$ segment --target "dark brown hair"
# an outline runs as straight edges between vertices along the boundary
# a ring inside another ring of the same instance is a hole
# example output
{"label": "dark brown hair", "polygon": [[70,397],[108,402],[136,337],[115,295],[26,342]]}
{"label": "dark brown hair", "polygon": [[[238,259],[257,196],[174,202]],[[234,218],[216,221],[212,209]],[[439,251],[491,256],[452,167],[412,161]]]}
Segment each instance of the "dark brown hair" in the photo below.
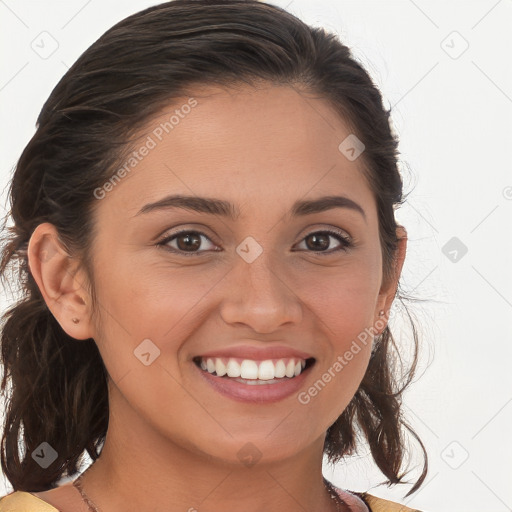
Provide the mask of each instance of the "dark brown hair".
{"label": "dark brown hair", "polygon": [[[320,28],[312,28],[281,8],[253,0],[176,0],[148,8],[117,23],[84,52],[54,88],[38,116],[36,133],[26,146],[18,162],[9,188],[10,210],[14,225],[4,232],[0,271],[3,282],[7,281],[7,269],[11,266],[22,296],[2,317],[1,355],[4,371],[1,386],[7,405],[1,448],[1,467],[15,490],[40,491],[55,487],[60,478],[77,474],[85,451],[96,461],[107,432],[109,411],[107,385],[108,375],[93,338],[79,343],[65,333],[47,307],[27,264],[27,246],[32,233],[41,222],[53,223],[69,254],[80,259],[90,279],[91,297],[95,299],[90,249],[94,238],[93,208],[96,202],[94,191],[108,181],[130,150],[131,136],[171,101],[199,84],[235,85],[260,81],[293,87],[326,100],[364,144],[364,170],[377,204],[384,279],[391,278],[397,245],[394,209],[404,201],[402,180],[397,166],[398,142],[389,124],[390,110],[384,109],[380,92],[367,73],[336,36]],[[400,355],[388,325],[377,339],[363,382],[345,410],[327,432],[324,451],[331,463],[357,451],[356,433],[363,433],[376,463],[390,484],[404,483],[401,470],[405,455],[404,427],[412,433],[422,448],[424,459],[423,472],[407,496],[419,488],[427,475],[428,459],[423,443],[403,418],[401,395],[412,379],[417,365],[418,337],[413,324],[414,360],[405,373],[398,377],[395,364]],[[31,456],[40,443],[48,442],[57,453],[57,460],[44,470]],[[399,285],[396,297],[402,298]]]}

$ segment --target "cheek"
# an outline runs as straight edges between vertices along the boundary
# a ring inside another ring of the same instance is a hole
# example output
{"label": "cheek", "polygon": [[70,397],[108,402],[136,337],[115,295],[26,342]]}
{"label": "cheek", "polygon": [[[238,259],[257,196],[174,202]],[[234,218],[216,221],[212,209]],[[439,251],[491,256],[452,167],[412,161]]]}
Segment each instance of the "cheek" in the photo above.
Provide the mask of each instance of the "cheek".
{"label": "cheek", "polygon": [[316,279],[304,279],[298,283],[302,297],[307,297],[308,308],[317,320],[318,337],[326,340],[328,347],[325,358],[319,362],[313,386],[306,390],[301,403],[308,404],[320,414],[329,415],[334,422],[348,404],[357,390],[367,368],[372,349],[374,316],[376,299],[378,295],[380,274],[377,261],[372,265],[367,264],[353,265],[338,269],[328,275],[317,274]]}
{"label": "cheek", "polygon": [[325,329],[337,338],[345,339],[349,335],[356,335],[373,321],[374,310],[379,290],[380,278],[380,273],[375,265],[371,266],[358,263],[329,269],[316,269],[314,273],[302,273],[295,281],[295,289],[301,300],[324,324]]}
{"label": "cheek", "polygon": [[[369,344],[348,351],[337,353],[329,363],[316,371],[315,378],[298,394],[297,399],[298,404],[309,417],[322,418],[322,422],[317,426],[320,433],[324,431],[336,421],[346,408],[353,398],[365,374],[370,356],[371,347]],[[350,354],[349,359],[346,354]]]}
{"label": "cheek", "polygon": [[318,338],[322,339],[324,350],[321,351],[321,358],[313,368],[314,373],[307,386],[297,396],[299,406],[308,417],[323,418],[319,427],[327,428],[337,420],[353,398],[363,378],[369,363],[373,341],[371,326],[371,310],[368,306],[367,289],[357,287],[333,292],[330,296],[331,300],[325,299],[324,307],[318,314],[322,321],[318,323]]}
{"label": "cheek", "polygon": [[[183,390],[178,382],[182,382],[181,349],[199,328],[211,311],[205,307],[206,299],[213,286],[221,279],[223,274],[199,265],[176,269],[167,264],[143,264],[132,259],[127,259],[121,263],[120,259],[115,267],[104,265],[97,275],[97,292],[100,304],[101,328],[96,329],[100,335],[96,340],[106,368],[113,381],[117,383],[122,380],[121,388],[128,387],[123,391],[137,403],[144,398],[145,390],[154,389],[152,404],[164,403],[170,396],[179,397]],[[191,398],[184,395],[183,400]]]}
{"label": "cheek", "polygon": [[222,275],[199,265],[184,266],[180,268],[174,265],[162,263],[157,264],[134,258],[124,258],[123,262],[118,259],[115,268],[111,264],[109,269],[98,273],[97,282],[97,293],[102,304],[109,307],[102,307],[102,314],[107,322],[116,324],[113,328],[124,330],[136,337],[140,336],[162,338],[177,326],[181,319],[192,312],[201,302]]}

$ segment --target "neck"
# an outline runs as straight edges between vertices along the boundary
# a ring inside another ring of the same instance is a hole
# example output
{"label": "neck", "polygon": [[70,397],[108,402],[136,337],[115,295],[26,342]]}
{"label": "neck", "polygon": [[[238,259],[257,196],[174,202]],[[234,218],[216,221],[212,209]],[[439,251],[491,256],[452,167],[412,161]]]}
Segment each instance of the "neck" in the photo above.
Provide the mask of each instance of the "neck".
{"label": "neck", "polygon": [[100,456],[83,476],[82,485],[87,495],[102,512],[114,512],[126,510],[126,503],[130,503],[130,509],[143,511],[192,512],[203,509],[233,510],[277,512],[303,510],[314,512],[335,512],[337,508],[324,484],[322,470],[324,436],[320,437],[310,446],[288,458],[265,463],[265,457],[253,464],[214,458],[190,446],[175,442],[154,429],[149,429],[137,413],[111,409],[107,436]]}

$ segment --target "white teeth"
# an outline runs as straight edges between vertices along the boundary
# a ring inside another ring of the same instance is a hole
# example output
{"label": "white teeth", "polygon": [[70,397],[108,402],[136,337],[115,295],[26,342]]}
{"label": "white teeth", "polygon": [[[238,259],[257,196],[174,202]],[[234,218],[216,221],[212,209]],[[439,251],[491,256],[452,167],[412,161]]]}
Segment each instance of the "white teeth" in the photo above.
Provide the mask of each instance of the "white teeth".
{"label": "white teeth", "polygon": [[281,378],[285,377],[286,373],[286,366],[283,360],[280,360],[276,363],[275,368],[275,378]]}
{"label": "white teeth", "polygon": [[294,377],[295,371],[295,363],[293,359],[291,359],[287,364],[285,373],[286,377],[290,378]]}
{"label": "white teeth", "polygon": [[279,383],[279,381],[275,379],[269,380],[270,381],[261,380],[255,379],[257,380],[247,380],[243,381],[240,379],[235,379],[238,381],[243,383],[247,385],[261,385]]}
{"label": "white teeth", "polygon": [[226,375],[227,371],[226,365],[224,365],[224,364],[220,358],[218,358],[216,359],[215,368],[216,375],[220,377]]}
{"label": "white teeth", "polygon": [[258,379],[258,366],[256,362],[251,360],[243,360],[240,366],[240,377],[244,379]]}
{"label": "white teeth", "polygon": [[240,377],[241,375],[241,370],[240,366],[235,360],[231,359],[230,358],[227,364],[227,376],[230,377]]}
{"label": "white teeth", "polygon": [[269,380],[274,379],[275,375],[275,368],[273,362],[270,360],[265,360],[260,363],[258,374],[258,378],[261,380]]}
{"label": "white teeth", "polygon": [[201,357],[200,364],[201,369],[211,374],[215,373],[219,377],[227,376],[227,377],[244,379],[253,383],[257,383],[257,381],[270,381],[274,382],[278,379],[295,377],[301,374],[306,365],[306,360],[296,358],[258,361],[247,359],[242,360],[240,364],[235,358],[229,358],[226,364],[221,358],[210,357],[205,359]]}

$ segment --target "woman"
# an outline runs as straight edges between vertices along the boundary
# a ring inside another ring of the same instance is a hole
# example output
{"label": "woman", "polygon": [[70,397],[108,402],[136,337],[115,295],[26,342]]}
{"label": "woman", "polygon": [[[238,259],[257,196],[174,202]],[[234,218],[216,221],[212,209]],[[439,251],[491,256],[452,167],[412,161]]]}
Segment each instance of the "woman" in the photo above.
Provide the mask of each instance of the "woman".
{"label": "woman", "polygon": [[[393,373],[393,339],[387,323],[406,253],[407,231],[395,223],[394,208],[402,202],[402,183],[397,167],[397,148],[379,92],[365,71],[335,36],[308,26],[280,8],[253,0],[176,0],[141,11],[112,27],[79,58],[51,93],[38,118],[38,130],[20,157],[10,191],[14,226],[6,240],[0,271],[5,280],[7,267],[17,261],[26,296],[6,313],[2,334],[3,393],[12,382],[2,442],[2,469],[15,490],[0,501],[0,511],[146,511],[211,510],[406,511],[411,509],[373,496],[337,488],[321,476],[324,453],[332,463],[355,452],[362,435],[389,484],[403,483],[404,425],[417,438],[425,456],[423,472],[408,495],[419,489],[427,474],[426,449],[401,417],[399,377]],[[94,461],[84,474],[62,486],[58,482],[77,473],[85,449]],[[22,422],[25,453],[20,459],[17,447]],[[413,375],[417,358],[407,374],[407,386]]]}

